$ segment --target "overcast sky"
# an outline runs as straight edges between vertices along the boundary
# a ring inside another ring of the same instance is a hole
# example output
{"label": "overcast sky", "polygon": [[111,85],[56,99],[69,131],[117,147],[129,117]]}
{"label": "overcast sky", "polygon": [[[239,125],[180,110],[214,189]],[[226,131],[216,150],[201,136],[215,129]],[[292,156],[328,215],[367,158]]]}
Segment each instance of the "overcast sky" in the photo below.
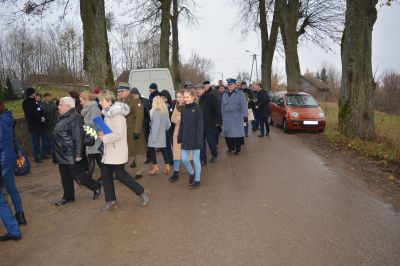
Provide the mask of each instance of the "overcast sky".
{"label": "overcast sky", "polygon": [[[239,20],[238,11],[230,0],[201,0],[197,15],[201,18],[197,27],[186,28],[180,27],[180,42],[182,55],[188,57],[193,50],[205,57],[212,59],[215,63],[213,79],[219,79],[223,73],[224,79],[228,77],[236,77],[239,70],[250,72],[252,60],[252,56],[244,51],[249,50],[257,54],[261,54],[260,49],[260,41],[255,33],[249,34],[248,38],[242,38],[240,34],[240,30],[232,30],[232,26]],[[379,8],[377,21],[374,28],[373,39],[373,72],[378,66],[379,72],[391,68],[400,72],[400,5],[395,4],[391,7],[385,7]],[[318,71],[321,67],[322,63],[333,64],[340,70],[340,45],[334,45],[331,47],[335,52],[326,52],[322,49],[311,43],[302,43],[299,49],[300,64],[302,73],[308,69],[314,72]],[[284,58],[277,56],[274,61],[274,65],[279,72],[284,74]]]}

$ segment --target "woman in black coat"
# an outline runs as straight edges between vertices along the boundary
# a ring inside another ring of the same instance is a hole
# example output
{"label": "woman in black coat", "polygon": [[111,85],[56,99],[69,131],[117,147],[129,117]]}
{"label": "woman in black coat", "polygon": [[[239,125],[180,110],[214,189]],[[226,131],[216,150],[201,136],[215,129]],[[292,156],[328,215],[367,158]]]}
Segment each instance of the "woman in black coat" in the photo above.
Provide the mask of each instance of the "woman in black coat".
{"label": "woman in black coat", "polygon": [[[195,101],[196,95],[193,90],[185,90],[184,95],[185,106],[181,112],[181,119],[177,142],[181,144],[181,157],[184,164],[190,175],[189,184],[192,189],[196,189],[200,186],[201,172],[200,151],[203,145],[204,124],[202,110],[200,106]],[[194,170],[190,162],[190,151],[193,154]]]}

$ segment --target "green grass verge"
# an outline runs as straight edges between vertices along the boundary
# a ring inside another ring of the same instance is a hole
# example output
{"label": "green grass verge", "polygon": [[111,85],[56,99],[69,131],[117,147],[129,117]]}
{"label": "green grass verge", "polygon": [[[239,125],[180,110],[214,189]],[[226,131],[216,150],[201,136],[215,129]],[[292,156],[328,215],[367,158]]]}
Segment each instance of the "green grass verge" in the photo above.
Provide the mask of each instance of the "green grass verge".
{"label": "green grass verge", "polygon": [[327,120],[327,125],[324,133],[327,139],[332,142],[342,144],[365,155],[384,161],[400,161],[400,115],[391,115],[379,112],[375,113],[376,140],[372,141],[365,141],[357,138],[353,139],[347,138],[341,135],[338,131],[338,103],[321,103],[321,106],[325,113]]}
{"label": "green grass verge", "polygon": [[[22,99],[17,99],[19,100],[8,101],[4,101],[5,105],[8,110],[12,111],[13,114],[15,118],[20,118],[24,117],[24,114],[22,108]],[[39,93],[43,94],[47,92],[51,93],[53,98],[57,98],[59,99],[65,96],[68,96],[69,91],[55,88],[46,88],[38,87],[36,88]]]}

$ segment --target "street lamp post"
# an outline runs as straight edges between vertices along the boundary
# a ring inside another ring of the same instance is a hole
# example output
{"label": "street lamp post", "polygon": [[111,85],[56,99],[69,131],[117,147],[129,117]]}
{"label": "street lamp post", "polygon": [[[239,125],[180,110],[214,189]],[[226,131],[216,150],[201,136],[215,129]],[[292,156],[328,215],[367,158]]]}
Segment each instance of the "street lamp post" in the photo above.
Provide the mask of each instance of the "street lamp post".
{"label": "street lamp post", "polygon": [[254,65],[255,63],[256,73],[256,81],[258,81],[258,70],[257,55],[254,53],[248,50],[244,51],[252,54],[252,63],[250,77],[249,81],[249,85],[251,84],[252,76]]}

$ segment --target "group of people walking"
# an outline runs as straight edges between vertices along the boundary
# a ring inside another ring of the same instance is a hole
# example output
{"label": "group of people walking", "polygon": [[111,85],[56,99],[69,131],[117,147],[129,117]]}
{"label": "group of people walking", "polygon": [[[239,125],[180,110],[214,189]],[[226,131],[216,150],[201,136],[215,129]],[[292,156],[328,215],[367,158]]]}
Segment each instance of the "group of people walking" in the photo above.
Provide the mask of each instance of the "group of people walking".
{"label": "group of people walking", "polygon": [[[93,194],[93,200],[97,200],[103,189],[105,196],[105,204],[101,211],[109,211],[118,205],[113,180],[118,180],[134,192],[141,200],[141,205],[146,206],[149,202],[149,192],[136,181],[143,177],[144,163],[152,163],[149,175],[157,175],[160,171],[157,159],[157,151],[161,152],[165,166],[164,173],[170,175],[169,180],[172,184],[180,179],[180,161],[188,173],[188,183],[191,190],[201,187],[201,172],[204,165],[217,162],[219,135],[225,136],[228,152],[236,155],[240,153],[246,137],[249,117],[255,116],[252,122],[252,130],[260,129],[260,137],[269,134],[269,128],[265,130],[269,107],[268,94],[256,83],[249,92],[233,79],[227,79],[227,89],[221,82],[218,87],[214,87],[207,81],[197,85],[193,88],[189,87],[175,92],[175,103],[167,90],[159,92],[157,84],[153,83],[149,85],[150,95],[149,99],[142,98],[137,88],[130,88],[128,84],[119,84],[117,97],[109,90],[91,92],[87,91],[80,92],[79,97],[65,97],[60,99],[58,103],[57,121],[49,137],[54,163],[58,164],[63,190],[63,196],[55,202],[55,206],[62,206],[75,201],[74,182],[89,189]],[[36,145],[35,128],[31,126],[33,121],[37,124],[46,122],[46,114],[41,106],[36,104],[36,91],[32,88],[27,88],[27,99],[23,104],[26,118],[30,126],[35,159],[39,164],[48,154],[47,146],[43,155]],[[0,154],[3,182],[8,183],[7,178],[14,182],[14,176],[7,173],[8,165],[15,165],[15,157],[4,157],[6,146],[10,153],[14,148],[3,144],[6,140],[3,134],[12,134],[12,126],[6,123],[5,114],[12,115],[7,111],[2,111],[0,116],[1,134],[1,142]],[[1,211],[2,220],[6,219],[7,239],[20,239],[20,232],[13,231],[15,225],[2,215],[10,216],[11,210]],[[18,192],[15,187],[18,196],[14,202],[18,223],[26,224]],[[84,131],[84,125],[98,131],[98,138],[93,141]],[[133,161],[129,166],[135,169],[135,175],[131,175],[124,169],[129,157],[133,157]],[[99,118],[103,120],[110,132],[103,132],[102,125],[95,121]],[[92,176],[97,163],[101,176],[96,179]],[[210,150],[211,158],[207,159],[207,145]],[[0,206],[7,205],[0,196]],[[6,186],[11,196],[12,186]]]}

